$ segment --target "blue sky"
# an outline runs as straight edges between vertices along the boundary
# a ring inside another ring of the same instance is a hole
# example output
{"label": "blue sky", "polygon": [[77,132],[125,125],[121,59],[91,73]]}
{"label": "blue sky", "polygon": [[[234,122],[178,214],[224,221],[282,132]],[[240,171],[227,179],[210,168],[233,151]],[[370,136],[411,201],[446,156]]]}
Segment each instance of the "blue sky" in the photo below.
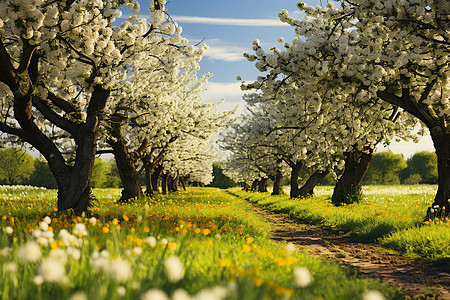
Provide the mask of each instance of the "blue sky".
{"label": "blue sky", "polygon": [[[289,43],[294,37],[293,28],[280,22],[277,16],[281,10],[286,9],[293,16],[301,17],[301,13],[296,6],[297,1],[289,0],[228,0],[224,1],[210,0],[169,0],[166,6],[167,12],[183,29],[182,36],[188,39],[193,44],[203,40],[210,48],[200,63],[201,68],[199,75],[206,73],[214,74],[205,90],[205,101],[214,103],[223,99],[222,109],[231,109],[239,104],[241,112],[243,109],[242,92],[235,77],[240,76],[245,80],[255,80],[259,73],[253,63],[249,62],[242,56],[243,52],[251,52],[252,41],[257,38],[261,41],[261,45],[266,49],[275,46],[281,47],[277,42],[278,37],[283,37]],[[423,150],[434,151],[430,137],[424,137],[419,144],[409,143],[397,143],[393,142],[389,148],[395,153],[403,153],[406,158],[415,152]],[[148,11],[148,1],[141,0],[141,15],[146,15]],[[308,0],[304,3],[315,6],[321,3],[317,0]],[[383,151],[388,149],[382,148],[378,151]]]}

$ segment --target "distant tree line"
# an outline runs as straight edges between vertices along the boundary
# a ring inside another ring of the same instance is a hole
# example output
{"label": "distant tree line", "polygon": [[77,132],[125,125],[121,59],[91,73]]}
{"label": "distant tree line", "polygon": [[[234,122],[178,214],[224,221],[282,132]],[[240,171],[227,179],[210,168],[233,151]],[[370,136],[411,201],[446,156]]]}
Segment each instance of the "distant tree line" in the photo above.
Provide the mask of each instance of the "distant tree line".
{"label": "distant tree line", "polygon": [[[5,148],[0,150],[0,184],[5,185],[29,185],[57,189],[56,181],[45,160],[39,158],[35,158],[25,151],[19,148]],[[121,188],[121,182],[115,161],[114,159],[104,160],[97,158],[94,165],[91,181],[91,186],[99,188]]]}
{"label": "distant tree line", "polygon": [[[363,180],[363,184],[370,185],[388,185],[405,184],[409,185],[422,184],[438,184],[437,157],[434,152],[425,151],[417,152],[409,158],[405,159],[402,154],[395,154],[390,151],[384,151],[386,152],[375,153]],[[332,175],[328,175],[321,181],[321,185],[335,185],[336,182]]]}
{"label": "distant tree line", "polygon": [[[437,157],[435,153],[426,151],[418,152],[406,160],[401,154],[395,154],[390,151],[375,153],[373,159],[365,176],[363,183],[370,185],[409,184],[437,184]],[[5,148],[0,150],[0,184],[7,185],[29,185],[50,188],[57,188],[56,182],[45,160],[35,158],[25,151],[18,148]],[[98,158],[95,161],[91,182],[91,187],[102,188],[118,188],[122,187],[118,170],[114,159],[105,160]],[[223,174],[223,167],[221,162],[217,162],[213,164],[213,172],[214,180],[207,186],[222,188],[226,188],[233,187],[237,185],[233,180]],[[319,183],[322,185],[333,185],[336,183],[333,176],[328,175]],[[302,174],[302,178],[309,178],[307,171]],[[140,179],[143,185],[146,180],[142,174]],[[289,183],[286,177],[282,184],[287,186]]]}

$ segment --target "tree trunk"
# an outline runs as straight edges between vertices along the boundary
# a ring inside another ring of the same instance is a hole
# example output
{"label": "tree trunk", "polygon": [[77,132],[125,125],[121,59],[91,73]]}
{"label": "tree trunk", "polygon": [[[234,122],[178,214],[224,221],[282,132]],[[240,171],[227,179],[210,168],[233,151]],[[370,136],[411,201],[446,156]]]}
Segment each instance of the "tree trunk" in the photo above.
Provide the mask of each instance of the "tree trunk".
{"label": "tree trunk", "polygon": [[145,193],[146,195],[151,196],[153,195],[153,189],[151,179],[151,175],[153,167],[152,168],[151,164],[147,163],[144,162],[145,181],[146,189]]}
{"label": "tree trunk", "polygon": [[313,173],[305,183],[299,190],[299,196],[302,197],[312,196],[314,192],[314,189],[325,176],[329,174],[329,170],[324,171],[320,171],[318,170]]}
{"label": "tree trunk", "polygon": [[281,182],[283,178],[282,174],[280,170],[277,170],[274,180],[273,189],[272,195],[278,195],[282,194]]}
{"label": "tree trunk", "polygon": [[162,174],[161,178],[162,194],[166,195],[167,194],[168,176],[169,175],[163,174]]}
{"label": "tree trunk", "polygon": [[253,192],[256,191],[257,187],[259,183],[259,180],[254,180],[252,183],[250,190]]}
{"label": "tree trunk", "polygon": [[269,178],[263,178],[259,181],[258,186],[258,192],[267,192],[267,182]]}
{"label": "tree trunk", "polygon": [[248,186],[247,182],[244,181],[242,190],[245,191],[249,191],[249,184]]}
{"label": "tree trunk", "polygon": [[179,180],[181,184],[184,191],[188,190],[186,188],[186,180],[184,178],[180,178],[180,180]]}
{"label": "tree trunk", "polygon": [[163,169],[162,165],[160,165],[154,169],[152,174],[151,177],[151,185],[154,192],[158,192],[159,190],[159,180],[161,176]]}
{"label": "tree trunk", "polygon": [[438,162],[438,188],[432,207],[435,212],[434,215],[430,215],[431,211],[431,208],[428,209],[427,218],[433,218],[436,216],[448,216],[450,208],[450,202],[449,204],[450,194],[450,142],[449,138],[450,134],[446,133],[440,126],[436,126],[430,130],[434,146],[436,151]]}
{"label": "tree trunk", "polygon": [[[80,214],[88,209],[90,205],[91,193],[89,183],[95,159],[96,146],[99,133],[99,129],[100,119],[102,118],[105,105],[110,92],[104,89],[100,86],[96,85],[92,94],[90,102],[87,110],[87,117],[85,122],[81,124],[77,124],[65,119],[59,119],[45,102],[40,99],[34,99],[31,93],[23,96],[15,95],[14,100],[14,115],[21,128],[20,133],[18,130],[18,136],[35,147],[46,159],[49,167],[56,180],[58,188],[58,198],[57,205],[59,211],[73,209],[76,214]],[[61,153],[52,140],[48,137],[36,126],[32,112],[33,104],[46,117],[57,123],[64,129],[72,134],[76,143],[75,161],[73,166],[68,165]]]}
{"label": "tree trunk", "polygon": [[178,181],[177,177],[169,176],[167,182],[167,184],[169,192],[177,192],[178,190]]}
{"label": "tree trunk", "polygon": [[292,166],[290,184],[291,189],[290,194],[290,198],[295,198],[299,197],[299,192],[298,181],[300,173],[302,167],[302,163],[300,162],[298,162]]}
{"label": "tree trunk", "polygon": [[139,180],[138,173],[136,169],[135,162],[132,158],[126,145],[126,142],[121,133],[121,125],[122,121],[119,116],[112,116],[111,128],[110,133],[113,138],[108,140],[108,144],[113,148],[116,163],[123,187],[122,194],[120,201],[125,202],[135,198],[138,198],[142,196],[141,184]]}
{"label": "tree trunk", "polygon": [[345,158],[345,168],[334,189],[332,197],[332,202],[336,205],[345,204],[343,203],[350,204],[359,201],[361,197],[361,189],[362,181],[373,157],[373,152],[365,153],[358,150],[352,151],[344,154]]}

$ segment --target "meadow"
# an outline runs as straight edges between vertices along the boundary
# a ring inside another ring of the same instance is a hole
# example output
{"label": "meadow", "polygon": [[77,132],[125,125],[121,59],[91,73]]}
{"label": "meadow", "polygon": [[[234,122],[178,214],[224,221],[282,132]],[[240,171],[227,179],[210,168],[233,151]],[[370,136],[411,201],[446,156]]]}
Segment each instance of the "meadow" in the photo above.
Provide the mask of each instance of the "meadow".
{"label": "meadow", "polygon": [[235,189],[229,190],[234,194],[251,202],[265,207],[274,212],[287,213],[290,217],[303,222],[313,224],[352,235],[362,241],[375,243],[400,254],[429,261],[443,263],[450,271],[450,218],[441,218],[425,219],[427,209],[432,203],[437,187],[433,185],[421,185],[409,186],[399,185],[397,186],[363,186],[363,200],[358,203],[336,207],[331,202],[332,187],[317,187],[314,197],[295,199],[290,199],[288,195],[272,196],[268,193],[251,193]]}
{"label": "meadow", "polygon": [[323,261],[297,249],[291,244],[275,243],[268,238],[269,226],[253,213],[249,202],[217,189],[205,188],[190,188],[186,191],[137,200],[131,204],[120,204],[116,202],[120,195],[120,189],[95,189],[94,193],[98,199],[90,214],[82,216],[58,212],[56,208],[56,191],[29,187],[0,187],[0,299],[152,299],[156,300],[169,299],[179,300],[192,299],[365,299],[402,299],[404,295],[397,289],[372,279],[362,279],[346,272],[336,263]]}

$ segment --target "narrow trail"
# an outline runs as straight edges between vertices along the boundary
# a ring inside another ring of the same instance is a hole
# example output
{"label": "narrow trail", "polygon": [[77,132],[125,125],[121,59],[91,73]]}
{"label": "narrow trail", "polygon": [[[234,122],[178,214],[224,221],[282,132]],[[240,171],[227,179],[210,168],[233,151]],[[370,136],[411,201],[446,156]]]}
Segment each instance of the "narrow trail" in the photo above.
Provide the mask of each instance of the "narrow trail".
{"label": "narrow trail", "polygon": [[301,249],[307,249],[310,254],[316,255],[323,259],[336,261],[360,276],[365,277],[375,278],[401,288],[413,299],[429,299],[450,300],[450,275],[437,266],[396,255],[390,254],[382,248],[356,241],[347,235],[339,234],[311,225],[296,223],[286,215],[268,212],[257,206],[253,206],[255,212],[272,225],[271,238],[275,240],[283,240],[294,244]]}

